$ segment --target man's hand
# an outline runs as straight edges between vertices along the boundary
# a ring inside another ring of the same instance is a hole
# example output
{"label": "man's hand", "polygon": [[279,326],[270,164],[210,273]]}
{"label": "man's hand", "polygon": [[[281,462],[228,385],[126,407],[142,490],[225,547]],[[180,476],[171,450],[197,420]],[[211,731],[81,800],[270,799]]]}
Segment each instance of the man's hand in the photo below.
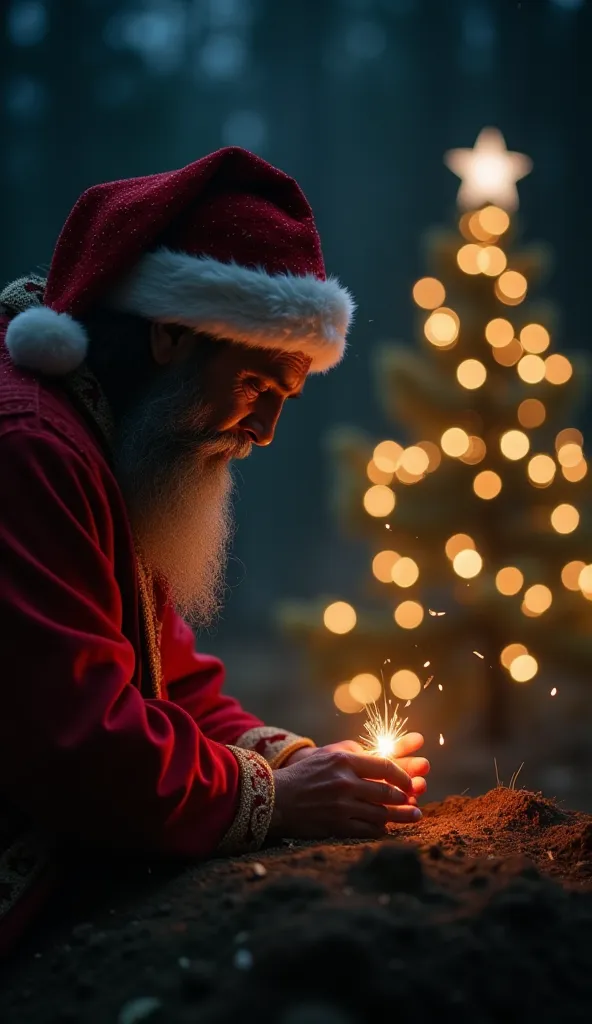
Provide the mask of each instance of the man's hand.
{"label": "man's hand", "polygon": [[270,829],[270,838],[291,837],[298,838],[349,837],[374,838],[383,835],[389,822],[408,823],[418,820],[422,813],[408,800],[413,799],[413,781],[405,770],[392,760],[346,750],[338,744],[332,748],[311,748],[307,756],[274,772],[276,794],[274,811]]}
{"label": "man's hand", "polygon": [[[427,790],[427,783],[425,779],[430,770],[430,764],[426,758],[413,756],[423,746],[424,738],[420,733],[409,733],[400,738],[395,745],[393,757],[397,763],[410,777],[412,781],[412,795],[409,802],[415,803],[417,797],[422,795]],[[321,751],[332,752],[340,751],[361,754],[368,757],[367,751],[359,742],[351,740],[345,740],[317,748],[303,748],[295,752],[285,763],[284,767],[294,764]]]}

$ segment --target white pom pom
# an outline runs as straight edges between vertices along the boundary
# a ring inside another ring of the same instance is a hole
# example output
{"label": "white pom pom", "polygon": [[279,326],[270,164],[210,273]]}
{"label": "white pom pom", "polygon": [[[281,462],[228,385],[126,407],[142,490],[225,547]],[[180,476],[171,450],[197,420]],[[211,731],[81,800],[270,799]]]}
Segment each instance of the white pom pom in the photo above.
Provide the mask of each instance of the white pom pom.
{"label": "white pom pom", "polygon": [[59,314],[47,307],[34,307],[19,314],[11,320],[7,328],[5,341],[7,349],[14,363],[21,367],[53,376],[65,375],[77,369],[86,357],[89,339],[83,326],[66,313]]}

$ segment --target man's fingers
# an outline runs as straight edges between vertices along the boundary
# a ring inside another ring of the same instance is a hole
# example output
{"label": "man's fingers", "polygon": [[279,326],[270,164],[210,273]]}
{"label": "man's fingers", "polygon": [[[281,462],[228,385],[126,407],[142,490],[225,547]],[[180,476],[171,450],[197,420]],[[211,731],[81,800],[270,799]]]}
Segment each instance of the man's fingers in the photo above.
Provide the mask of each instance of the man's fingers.
{"label": "man's fingers", "polygon": [[424,743],[424,737],[419,733],[413,732],[405,735],[396,741],[393,755],[396,759],[403,758],[414,753],[422,747]]}
{"label": "man's fingers", "polygon": [[430,770],[430,765],[428,760],[422,757],[405,757],[401,758],[397,758],[397,763],[410,777],[423,776],[427,775]]}
{"label": "man's fingers", "polygon": [[360,778],[384,780],[407,793],[411,790],[411,780],[408,774],[394,762],[385,758],[369,755],[363,755],[345,754],[348,763],[352,769]]}
{"label": "man's fingers", "polygon": [[388,808],[389,821],[393,823],[404,824],[414,823],[421,819],[422,814],[419,807],[408,804],[397,807]]}
{"label": "man's fingers", "polygon": [[412,779],[412,791],[414,796],[421,795],[426,792],[427,788],[427,784],[426,780],[422,777],[416,777]]}
{"label": "man's fingers", "polygon": [[355,800],[372,805],[397,805],[406,803],[407,799],[407,795],[398,788],[392,786],[388,783],[382,782],[375,782],[367,780],[360,780],[355,789]]}

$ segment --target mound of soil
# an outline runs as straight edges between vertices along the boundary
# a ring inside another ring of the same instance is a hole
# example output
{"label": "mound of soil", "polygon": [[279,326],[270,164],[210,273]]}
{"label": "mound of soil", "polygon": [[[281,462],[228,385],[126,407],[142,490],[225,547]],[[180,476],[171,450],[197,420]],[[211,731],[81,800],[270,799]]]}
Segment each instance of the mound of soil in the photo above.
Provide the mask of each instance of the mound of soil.
{"label": "mound of soil", "polygon": [[143,1020],[153,1024],[225,1024],[243,1019],[271,1024],[359,1024],[404,1013],[419,1024],[449,1019],[458,1024],[582,1022],[592,1020],[592,817],[568,811],[537,794],[500,788],[478,798],[456,797],[426,807],[420,824],[398,828],[393,836],[381,842],[286,843],[253,856],[222,860],[180,870],[151,864],[86,866],[18,957],[2,969],[0,1019],[6,1024],[134,1024]]}

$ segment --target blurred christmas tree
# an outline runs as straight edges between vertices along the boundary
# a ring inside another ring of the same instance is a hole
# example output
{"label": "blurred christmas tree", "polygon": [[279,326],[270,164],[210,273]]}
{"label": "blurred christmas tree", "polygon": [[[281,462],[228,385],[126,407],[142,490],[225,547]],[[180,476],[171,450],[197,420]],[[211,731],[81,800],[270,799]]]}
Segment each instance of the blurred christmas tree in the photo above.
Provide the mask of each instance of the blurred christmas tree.
{"label": "blurred christmas tree", "polygon": [[290,632],[307,637],[319,674],[335,687],[334,702],[341,711],[355,711],[381,695],[377,669],[389,659],[387,684],[401,702],[415,698],[435,671],[435,686],[481,685],[485,698],[485,731],[496,740],[506,732],[509,688],[549,672],[588,674],[592,661],[592,542],[587,466],[580,430],[566,426],[587,389],[588,361],[553,352],[554,314],[550,305],[526,299],[549,265],[542,247],[516,250],[513,214],[519,204],[516,183],[532,166],[524,155],[508,152],[498,130],[484,129],[472,150],[454,150],[446,155],[446,163],[461,179],[458,232],[432,232],[427,247],[430,274],[415,283],[412,296],[418,311],[418,346],[385,345],[378,351],[375,364],[379,398],[387,416],[403,433],[405,444],[394,438],[375,443],[354,429],[334,430],[328,442],[336,478],[332,498],[339,523],[354,536],[367,538],[372,549],[366,609],[329,599],[284,608],[281,619]]}

